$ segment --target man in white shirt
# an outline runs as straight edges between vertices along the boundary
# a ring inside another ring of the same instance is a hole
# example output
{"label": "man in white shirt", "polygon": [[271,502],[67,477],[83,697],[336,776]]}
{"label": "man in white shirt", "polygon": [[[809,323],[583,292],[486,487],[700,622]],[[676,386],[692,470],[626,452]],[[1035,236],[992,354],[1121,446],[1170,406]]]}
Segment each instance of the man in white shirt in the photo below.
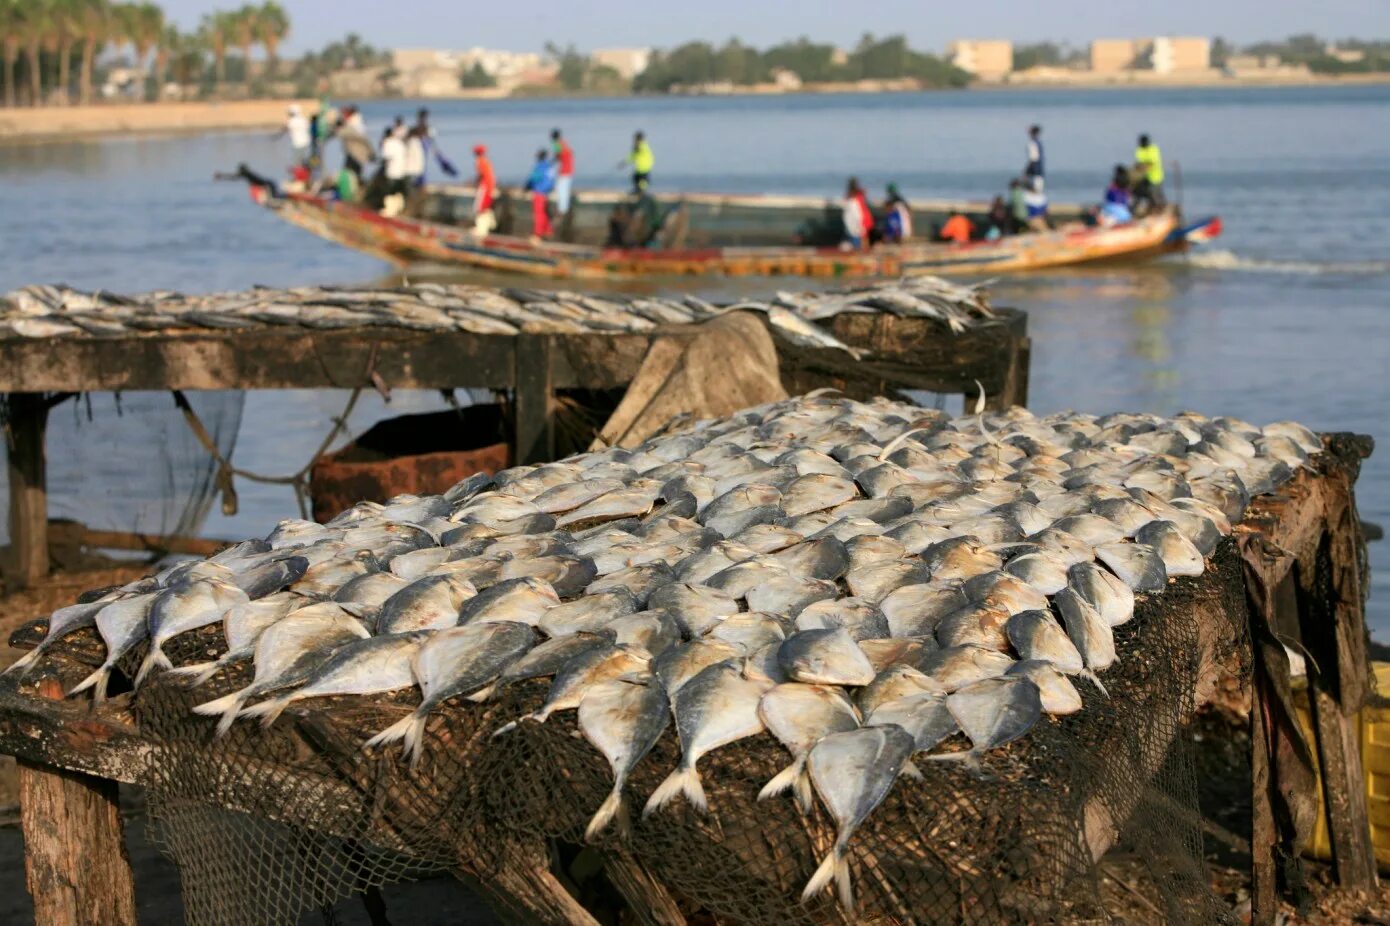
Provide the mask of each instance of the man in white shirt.
{"label": "man in white shirt", "polygon": [[286,120],[280,135],[288,134],[293,151],[293,163],[298,166],[308,166],[310,162],[311,134],[310,120],[302,112],[298,104],[291,104],[288,108]]}
{"label": "man in white shirt", "polygon": [[379,152],[383,163],[383,175],[386,181],[384,193],[385,202],[382,212],[388,214],[397,214],[403,209],[405,196],[408,188],[407,171],[408,154],[406,140],[407,131],[403,125],[398,125],[384,138]]}

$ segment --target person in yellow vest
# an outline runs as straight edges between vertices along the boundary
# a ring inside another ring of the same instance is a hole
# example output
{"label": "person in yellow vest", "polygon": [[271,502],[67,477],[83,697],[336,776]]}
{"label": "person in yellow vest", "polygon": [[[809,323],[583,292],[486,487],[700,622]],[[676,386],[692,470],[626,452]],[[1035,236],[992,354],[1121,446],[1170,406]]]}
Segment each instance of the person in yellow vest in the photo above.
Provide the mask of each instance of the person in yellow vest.
{"label": "person in yellow vest", "polygon": [[654,155],[650,145],[646,140],[643,132],[639,131],[634,134],[632,151],[619,165],[619,169],[630,165],[632,172],[633,194],[638,195],[645,192],[650,183],[650,174],[654,164]]}
{"label": "person in yellow vest", "polygon": [[1134,157],[1135,166],[1133,173],[1136,179],[1133,195],[1133,206],[1137,216],[1163,207],[1166,203],[1162,188],[1162,184],[1165,177],[1160,149],[1147,134],[1141,134],[1138,138],[1138,143]]}

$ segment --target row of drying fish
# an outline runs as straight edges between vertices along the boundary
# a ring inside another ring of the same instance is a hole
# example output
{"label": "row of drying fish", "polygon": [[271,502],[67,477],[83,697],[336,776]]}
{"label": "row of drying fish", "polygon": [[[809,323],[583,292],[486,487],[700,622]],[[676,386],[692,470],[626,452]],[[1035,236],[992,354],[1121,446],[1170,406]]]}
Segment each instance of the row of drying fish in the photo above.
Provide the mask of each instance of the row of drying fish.
{"label": "row of drying fish", "polygon": [[[285,520],[270,534],[54,612],[45,641],[17,665],[21,673],[77,628],[94,626],[108,648],[105,663],[75,689],[103,697],[111,670],[123,656],[147,648],[134,684],[167,670],[196,686],[249,659],[250,684],[195,708],[225,731],[240,717],[272,723],[289,705],[312,698],[420,689],[420,706],[369,741],[368,749],[399,741],[413,763],[425,752],[428,717],[450,699],[488,700],[522,679],[552,679],[543,705],[497,730],[498,738],[573,710],[583,735],[612,764],[614,788],[588,827],[591,838],[625,819],[626,781],[634,768],[672,727],[682,752],[679,765],[645,802],[648,815],[681,799],[705,809],[700,757],[766,732],[787,748],[789,765],[761,788],[760,800],[787,793],[804,809],[818,797],[839,826],[839,839],[805,890],[808,897],[836,882],[844,905],[852,906],[846,849],[852,833],[902,776],[919,774],[913,759],[976,761],[1054,717],[1077,712],[1122,676],[1114,629],[1133,619],[1137,595],[1160,593],[1174,576],[1197,576],[1253,496],[1273,491],[1322,448],[1315,434],[1291,422],[1258,427],[1228,417],[1060,414],[1038,418],[1022,409],[960,417],[882,400],[863,405],[824,390],[660,436],[632,450],[614,449],[468,479],[441,495],[359,504],[326,524]],[[221,622],[226,652],[214,661],[174,668],[164,649],[178,634]]]}
{"label": "row of drying fish", "polygon": [[703,322],[729,310],[761,311],[779,333],[801,346],[849,349],[815,323],[845,312],[880,313],[935,319],[956,332],[993,316],[981,289],[929,277],[916,277],[893,283],[827,293],[778,292],[773,298],[717,305],[689,295],[680,299],[457,285],[425,284],[380,290],[316,287],[190,296],[164,291],[129,297],[40,284],[11,292],[0,301],[0,337],[41,338],[75,336],[120,337],[145,332],[190,329],[245,329],[272,326],[301,326],[320,330],[380,326],[431,331],[465,331],[478,334],[515,335],[519,333],[637,333],[664,326]]}

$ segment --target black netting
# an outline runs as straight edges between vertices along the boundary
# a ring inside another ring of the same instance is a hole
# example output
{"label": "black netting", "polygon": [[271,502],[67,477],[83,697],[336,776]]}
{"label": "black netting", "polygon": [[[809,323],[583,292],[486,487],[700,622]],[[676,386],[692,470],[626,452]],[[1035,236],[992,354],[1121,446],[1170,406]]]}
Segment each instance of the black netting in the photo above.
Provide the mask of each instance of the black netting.
{"label": "black netting", "polygon": [[[581,844],[588,820],[612,787],[608,764],[580,735],[572,711],[494,738],[496,728],[540,704],[549,683],[519,683],[487,703],[455,702],[431,717],[420,767],[412,770],[394,750],[364,752],[362,741],[409,710],[414,695],[377,699],[322,699],[294,709],[268,730],[240,720],[225,739],[213,739],[211,720],[191,714],[191,706],[245,685],[245,670],[226,672],[194,691],[159,678],[142,689],[133,706],[142,730],[159,747],[150,754],[146,783],[154,837],[180,867],[190,924],[286,923],[353,893],[430,872],[453,871],[484,887],[520,922],[540,919],[557,882],[546,878],[558,846]],[[1205,876],[1195,777],[1183,728],[1193,711],[1204,640],[1238,640],[1238,627],[1198,628],[1197,596],[1227,596],[1201,613],[1245,614],[1239,565],[1229,539],[1202,580],[1183,580],[1147,603],[1115,636],[1124,673],[1112,673],[1108,697],[1081,683],[1084,711],[1043,721],[1024,739],[986,756],[978,772],[958,763],[917,759],[921,780],[903,779],[853,836],[850,857],[860,923],[1110,922],[1153,912],[1147,922],[1212,923],[1221,917]],[[756,803],[754,795],[787,762],[786,752],[767,735],[713,751],[699,765],[712,812],[703,816],[682,803],[644,819],[640,806],[678,760],[676,740],[668,734],[636,769],[626,791],[631,834],[606,833],[596,847],[601,858],[633,861],[685,912],[705,911],[722,922],[804,924],[846,921],[830,894],[801,903],[800,892],[835,838],[833,822],[819,806],[805,816],[786,797]],[[1134,896],[1102,891],[1098,856],[1116,845],[1142,861]],[[200,660],[219,649],[220,634],[208,630],[179,638],[169,651],[177,664]]]}

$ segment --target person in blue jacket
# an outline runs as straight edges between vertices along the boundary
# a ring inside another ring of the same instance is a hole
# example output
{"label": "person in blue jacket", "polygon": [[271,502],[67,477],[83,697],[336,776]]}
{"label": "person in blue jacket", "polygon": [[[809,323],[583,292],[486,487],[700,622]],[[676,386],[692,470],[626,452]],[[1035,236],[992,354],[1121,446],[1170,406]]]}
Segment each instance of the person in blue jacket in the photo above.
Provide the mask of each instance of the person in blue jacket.
{"label": "person in blue jacket", "polygon": [[533,223],[532,236],[543,239],[553,234],[549,214],[549,197],[554,188],[557,174],[557,166],[544,148],[537,152],[536,160],[525,186],[531,195]]}

